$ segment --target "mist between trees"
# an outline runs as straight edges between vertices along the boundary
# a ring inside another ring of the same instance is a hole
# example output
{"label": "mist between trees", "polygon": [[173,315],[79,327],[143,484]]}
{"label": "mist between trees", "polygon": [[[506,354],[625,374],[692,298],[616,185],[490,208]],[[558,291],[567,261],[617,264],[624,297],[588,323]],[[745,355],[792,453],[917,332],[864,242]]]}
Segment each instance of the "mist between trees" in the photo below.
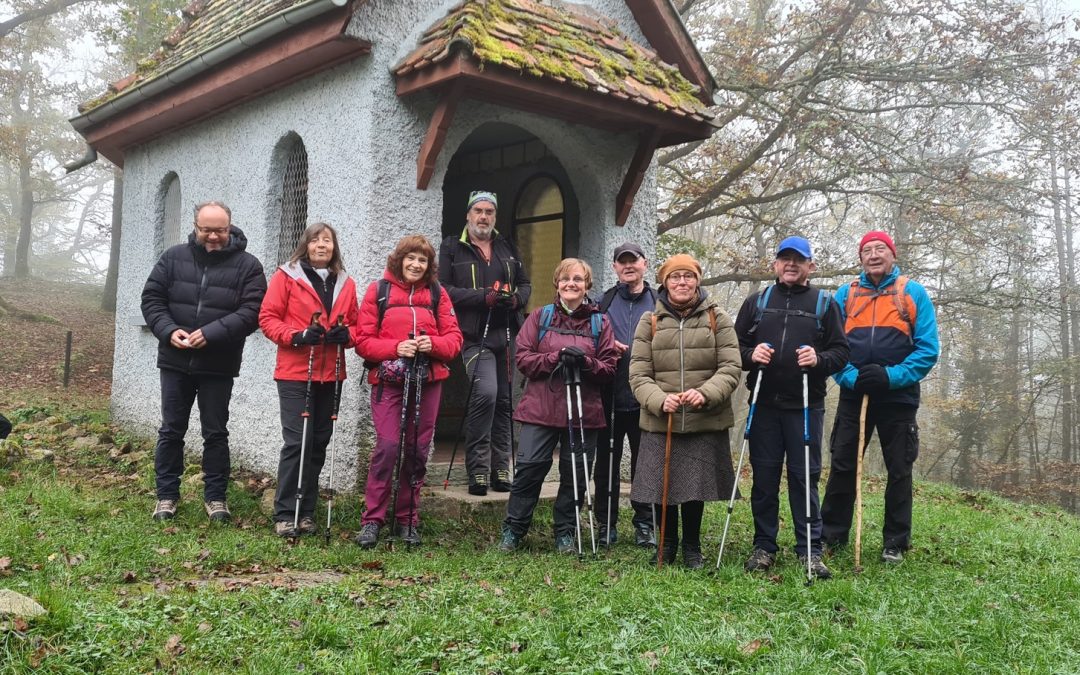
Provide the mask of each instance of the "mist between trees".
{"label": "mist between trees", "polygon": [[[1080,313],[1072,239],[1077,203],[1070,186],[1077,173],[1080,46],[1076,14],[1049,3],[1016,4],[997,0],[805,0],[676,0],[717,81],[717,133],[707,141],[663,150],[658,156],[658,255],[688,249],[703,262],[709,287],[733,313],[745,295],[771,281],[768,265],[776,242],[788,234],[801,233],[814,243],[819,270],[814,283],[833,289],[857,273],[856,243],[866,229],[886,229],[897,242],[902,271],[926,285],[939,311],[942,359],[924,385],[918,475],[1080,509],[1080,418],[1075,405],[1080,374]],[[3,81],[0,198],[3,274],[102,282],[109,256],[113,171],[104,160],[67,177],[60,166],[83,152],[66,120],[77,103],[103,91],[166,33],[180,2],[67,0],[63,2],[0,2],[0,77]],[[10,18],[42,5],[56,9],[8,29]],[[70,65],[78,46],[108,56]]]}

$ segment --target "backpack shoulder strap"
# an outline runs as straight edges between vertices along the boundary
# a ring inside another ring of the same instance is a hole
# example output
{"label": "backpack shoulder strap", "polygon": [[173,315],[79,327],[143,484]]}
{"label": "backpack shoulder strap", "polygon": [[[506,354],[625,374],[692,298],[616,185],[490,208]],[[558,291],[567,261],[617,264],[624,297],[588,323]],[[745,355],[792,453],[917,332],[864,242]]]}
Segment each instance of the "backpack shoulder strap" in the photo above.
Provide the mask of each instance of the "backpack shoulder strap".
{"label": "backpack shoulder strap", "polygon": [[380,330],[386,310],[388,305],[390,289],[390,284],[388,280],[384,279],[380,279],[377,283],[376,297],[377,317],[376,331]]}
{"label": "backpack shoulder strap", "polygon": [[429,285],[429,293],[431,297],[431,309],[437,328],[439,328],[439,306],[441,298],[441,286],[437,280],[432,280]]}
{"label": "backpack shoulder strap", "polygon": [[709,307],[708,311],[709,321],[711,333],[715,334],[717,328],[716,307]]}
{"label": "backpack shoulder strap", "polygon": [[[749,335],[754,335],[762,318],[770,297],[774,285],[770,285],[758,294],[754,318],[751,326],[748,331]],[[712,322],[715,323],[715,315]],[[715,333],[715,324],[714,331]]]}
{"label": "backpack shoulder strap", "polygon": [[603,295],[599,304],[600,311],[603,313],[607,312],[617,292],[618,287],[617,285],[608,289]]}
{"label": "backpack shoulder strap", "polygon": [[550,327],[553,317],[555,308],[554,304],[547,304],[542,307],[540,311],[540,318],[537,342],[539,344]]}
{"label": "backpack shoulder strap", "polygon": [[815,314],[818,332],[821,333],[824,331],[824,319],[831,305],[832,297],[831,293],[823,289],[818,289],[817,301]]}
{"label": "backpack shoulder strap", "polygon": [[594,345],[594,349],[598,350],[600,336],[602,329],[603,314],[599,312],[595,312],[590,316],[592,334]]}
{"label": "backpack shoulder strap", "polygon": [[906,275],[899,275],[895,282],[895,286],[894,303],[901,318],[909,327],[911,336],[914,337],[914,325],[906,304],[903,299],[908,278]]}

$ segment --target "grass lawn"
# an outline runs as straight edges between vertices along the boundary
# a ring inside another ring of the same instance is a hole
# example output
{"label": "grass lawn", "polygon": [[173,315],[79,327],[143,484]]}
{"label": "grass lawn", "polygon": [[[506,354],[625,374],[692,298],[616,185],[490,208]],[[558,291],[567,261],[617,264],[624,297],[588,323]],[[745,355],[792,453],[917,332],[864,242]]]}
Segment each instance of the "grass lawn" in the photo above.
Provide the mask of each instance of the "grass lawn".
{"label": "grass lawn", "polygon": [[[850,548],[827,560],[837,577],[805,588],[796,559],[788,549],[772,576],[746,575],[740,565],[750,551],[751,525],[747,503],[737,503],[724,566],[690,573],[677,565],[657,573],[641,550],[623,542],[596,560],[559,556],[552,551],[550,509],[542,509],[524,551],[507,555],[493,550],[498,523],[424,520],[422,549],[362,551],[349,540],[360,520],[356,499],[339,499],[334,514],[335,535],[328,547],[313,537],[292,545],[273,536],[258,507],[260,482],[241,477],[230,489],[234,527],[208,525],[194,483],[186,481],[178,519],[162,525],[151,520],[153,461],[110,460],[107,447],[74,449],[74,435],[111,434],[113,447],[131,441],[135,453],[152,449],[146,439],[130,439],[109,428],[104,411],[46,405],[21,409],[9,451],[55,450],[53,463],[0,456],[0,586],[34,597],[50,613],[29,623],[0,618],[0,672],[325,672],[366,673],[661,672],[1080,673],[1080,520],[1051,508],[1013,504],[990,495],[923,483],[917,485],[914,548],[897,568],[879,564],[882,484],[869,481],[862,575],[853,575]],[[725,507],[711,504],[706,512],[706,556],[715,560]],[[790,549],[793,533],[785,522],[780,544]],[[621,534],[630,539],[628,508]]]}

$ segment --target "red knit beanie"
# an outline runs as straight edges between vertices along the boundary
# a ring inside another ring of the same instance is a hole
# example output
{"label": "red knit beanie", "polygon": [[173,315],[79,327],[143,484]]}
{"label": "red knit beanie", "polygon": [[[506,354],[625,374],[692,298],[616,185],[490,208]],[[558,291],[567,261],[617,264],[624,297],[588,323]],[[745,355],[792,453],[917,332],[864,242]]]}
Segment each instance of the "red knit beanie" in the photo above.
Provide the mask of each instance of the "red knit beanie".
{"label": "red knit beanie", "polygon": [[885,231],[868,231],[862,238],[859,244],[858,251],[861,252],[864,246],[871,241],[879,241],[885,244],[890,250],[895,258],[896,254],[896,247],[891,237]]}

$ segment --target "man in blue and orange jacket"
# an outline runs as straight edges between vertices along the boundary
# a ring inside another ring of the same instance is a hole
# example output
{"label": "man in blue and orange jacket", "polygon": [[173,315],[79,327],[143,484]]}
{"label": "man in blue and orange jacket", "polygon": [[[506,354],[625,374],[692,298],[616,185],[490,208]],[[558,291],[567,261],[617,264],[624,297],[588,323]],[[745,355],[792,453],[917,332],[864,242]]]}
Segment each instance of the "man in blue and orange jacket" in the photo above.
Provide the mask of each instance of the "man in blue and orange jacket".
{"label": "man in blue and orange jacket", "polygon": [[835,297],[843,315],[845,331],[850,347],[850,361],[834,378],[842,388],[831,439],[832,465],[821,510],[824,544],[834,547],[847,542],[854,509],[856,470],[861,407],[864,397],[868,398],[865,439],[877,430],[888,475],[885,496],[882,562],[899,564],[903,559],[903,552],[911,547],[912,507],[912,468],[919,451],[917,415],[920,399],[920,382],[936,364],[940,350],[935,309],[923,285],[902,275],[896,263],[896,248],[890,236],[883,231],[869,231],[859,243],[859,257],[863,272],[857,280],[839,289]]}

